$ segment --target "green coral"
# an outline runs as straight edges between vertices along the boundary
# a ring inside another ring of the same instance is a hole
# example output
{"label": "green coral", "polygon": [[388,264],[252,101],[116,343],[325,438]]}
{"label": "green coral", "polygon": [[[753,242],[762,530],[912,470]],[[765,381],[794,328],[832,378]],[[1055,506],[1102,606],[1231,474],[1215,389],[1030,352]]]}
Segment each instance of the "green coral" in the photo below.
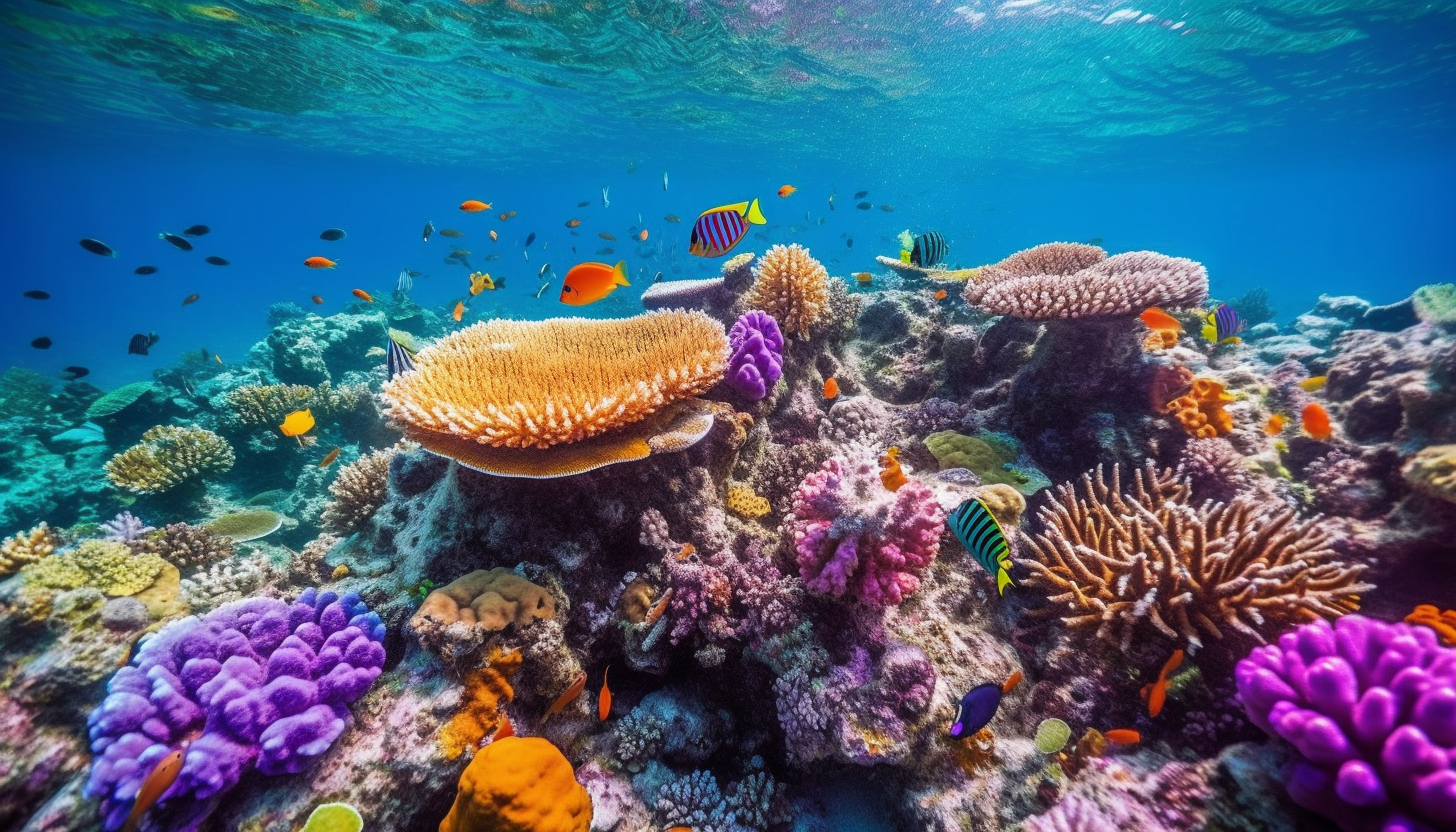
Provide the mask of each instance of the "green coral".
{"label": "green coral", "polygon": [[1413,295],[1413,301],[1417,317],[1422,321],[1446,327],[1456,327],[1456,284],[1445,283],[1428,285],[1418,288]]}
{"label": "green coral", "polygon": [[143,434],[141,442],[113,457],[106,465],[107,476],[116,487],[138,494],[155,494],[168,491],[188,481],[230,471],[235,455],[225,439],[210,431],[194,427],[157,426]]}
{"label": "green coral", "polygon": [[239,542],[249,541],[267,536],[280,528],[284,519],[282,514],[268,510],[253,510],[225,515],[206,524],[206,529],[213,534],[229,538]]}
{"label": "green coral", "polygon": [[71,551],[46,557],[23,569],[21,573],[26,583],[54,590],[68,590],[91,586],[110,596],[132,596],[153,585],[167,566],[166,561],[154,555],[135,555],[124,543],[101,540],[87,540]]}
{"label": "green coral", "polygon": [[1071,730],[1069,725],[1063,720],[1056,718],[1049,718],[1042,721],[1038,726],[1035,736],[1035,745],[1038,751],[1043,754],[1054,754],[1062,750],[1066,745],[1070,737]]}
{"label": "green coral", "polygon": [[50,384],[45,377],[35,371],[18,367],[10,367],[0,378],[0,418],[19,415],[36,415],[42,412],[49,406]]}
{"label": "green coral", "polygon": [[322,804],[313,810],[301,832],[361,832],[363,825],[363,818],[352,806],[342,803]]}
{"label": "green coral", "polygon": [[86,412],[86,419],[91,420],[112,415],[130,406],[152,390],[155,385],[151,382],[136,382],[122,387],[105,394],[90,405]]}
{"label": "green coral", "polygon": [[942,431],[926,436],[924,443],[936,458],[941,469],[964,468],[974,472],[983,484],[1003,484],[1012,486],[1025,495],[1033,493],[1048,484],[1039,472],[1022,470],[1014,465],[1020,454],[1014,442],[994,434],[984,434],[980,437],[971,437],[952,431]]}

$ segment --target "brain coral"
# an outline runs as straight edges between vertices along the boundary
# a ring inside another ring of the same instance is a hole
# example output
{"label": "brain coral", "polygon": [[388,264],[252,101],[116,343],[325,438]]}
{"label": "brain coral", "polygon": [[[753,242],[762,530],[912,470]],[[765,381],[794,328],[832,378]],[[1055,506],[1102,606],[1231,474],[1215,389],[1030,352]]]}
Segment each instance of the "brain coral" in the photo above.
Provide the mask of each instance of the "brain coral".
{"label": "brain coral", "polygon": [[170,490],[190,480],[223,473],[231,469],[234,462],[234,452],[223,438],[207,430],[194,427],[157,426],[144,433],[140,443],[114,456],[105,466],[107,476],[116,487],[140,494],[155,494]]}
{"label": "brain coral", "polygon": [[537,620],[555,618],[556,599],[550,592],[504,567],[497,567],[490,570],[475,570],[430,593],[408,623],[425,648],[438,653],[449,652],[457,654],[470,652],[482,644],[486,634],[497,632],[512,624],[521,627]]}
{"label": "brain coral", "polygon": [[183,815],[166,823],[164,828],[193,828],[210,806],[209,799],[233,788],[250,768],[271,775],[299,772],[323,755],[346,726],[349,705],[368,691],[384,663],[384,623],[354,594],[339,595],[308,588],[293,604],[278,599],[256,598],[228,604],[207,615],[175,621],[143,644],[131,664],[119,670],[108,684],[108,695],[87,720],[94,759],[86,794],[100,799],[104,830],[120,828],[141,783],[156,763],[190,739],[178,778],[156,810]]}
{"label": "brain coral", "polygon": [[1033,320],[1046,320],[1099,316],[1134,315],[1150,306],[1188,307],[1202,303],[1207,298],[1208,280],[1205,267],[1194,261],[1147,251],[1129,252],[1110,257],[1099,247],[1070,243],[1048,243],[1015,253],[999,263],[981,268],[979,275],[967,281],[963,295],[968,302],[994,314]]}
{"label": "brain coral", "polygon": [[592,818],[592,801],[586,789],[577,782],[570,762],[548,741],[542,738],[513,736],[492,742],[477,754],[462,774],[455,802],[438,829],[442,832],[588,832]]}
{"label": "brain coral", "polygon": [[827,306],[829,282],[827,270],[799,244],[774,245],[760,258],[754,268],[755,282],[745,298],[747,307],[766,311],[788,332],[795,334],[801,339],[807,339],[811,328],[820,318]]}

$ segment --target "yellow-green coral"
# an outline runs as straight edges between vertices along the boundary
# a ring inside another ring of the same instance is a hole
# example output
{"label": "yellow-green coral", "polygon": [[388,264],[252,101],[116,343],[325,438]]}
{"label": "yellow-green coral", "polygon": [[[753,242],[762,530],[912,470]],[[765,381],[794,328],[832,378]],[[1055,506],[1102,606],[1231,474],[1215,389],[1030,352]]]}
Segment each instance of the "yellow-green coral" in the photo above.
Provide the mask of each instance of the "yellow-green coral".
{"label": "yellow-green coral", "polygon": [[19,532],[0,543],[0,577],[9,575],[24,567],[52,554],[60,542],[44,521],[40,524],[26,532]]}
{"label": "yellow-green coral", "polygon": [[1018,458],[1015,450],[996,440],[988,441],[950,431],[942,431],[928,435],[923,442],[936,458],[942,470],[953,468],[963,468],[973,471],[985,484],[1005,484],[1017,487],[1026,485],[1030,479],[1010,466]]}
{"label": "yellow-green coral", "polygon": [[357,408],[370,394],[364,385],[346,385],[335,389],[328,381],[316,387],[295,384],[243,385],[226,394],[225,402],[240,423],[247,425],[263,425],[271,427],[280,422],[287,414],[296,410],[309,409],[318,417],[324,418]]}
{"label": "yellow-green coral", "polygon": [[726,503],[729,509],[744,517],[755,519],[769,513],[771,506],[767,499],[755,493],[752,489],[742,485],[733,485],[728,487]]}
{"label": "yellow-green coral", "polygon": [[224,473],[232,467],[234,460],[233,450],[222,437],[204,429],[193,427],[157,426],[143,434],[141,442],[113,457],[106,465],[107,476],[116,487],[139,494],[155,494],[167,491],[191,479]]}
{"label": "yellow-green coral", "polygon": [[1436,497],[1456,503],[1456,445],[1428,446],[1410,458],[1402,469],[1405,479],[1418,489]]}
{"label": "yellow-green coral", "polygon": [[90,586],[112,596],[128,596],[137,594],[154,584],[167,566],[164,560],[154,555],[135,555],[124,543],[99,540],[87,540],[71,551],[46,557],[22,570],[22,575],[27,583],[55,590],[67,590]]}

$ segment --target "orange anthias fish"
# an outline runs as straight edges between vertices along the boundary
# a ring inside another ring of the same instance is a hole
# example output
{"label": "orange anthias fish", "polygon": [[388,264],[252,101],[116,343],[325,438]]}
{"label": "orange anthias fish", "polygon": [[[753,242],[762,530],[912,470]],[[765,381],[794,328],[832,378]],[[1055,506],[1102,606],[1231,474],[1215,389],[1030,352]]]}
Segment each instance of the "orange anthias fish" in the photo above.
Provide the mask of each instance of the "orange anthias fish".
{"label": "orange anthias fish", "polygon": [[465,308],[463,302],[464,301],[458,301],[452,312],[452,317],[455,322],[461,322]]}
{"label": "orange anthias fish", "polygon": [[672,593],[672,589],[668,588],[648,612],[644,618],[643,624],[650,627],[656,624],[666,612]]}
{"label": "orange anthias fish", "polygon": [[881,469],[880,478],[884,487],[891,492],[895,492],[908,481],[907,480],[898,461],[899,449],[896,445],[887,448],[879,460]]}
{"label": "orange anthias fish", "polygon": [[586,673],[581,670],[567,688],[550,706],[543,717],[543,721],[553,715],[559,713],[575,700],[584,690],[587,679]]}
{"label": "orange anthias fish", "polygon": [[1321,390],[1326,386],[1327,380],[1327,376],[1321,375],[1306,379],[1298,383],[1299,387],[1307,392],[1317,392]]}
{"label": "orange anthias fish", "polygon": [[375,301],[370,294],[363,290],[356,288],[351,291],[351,294],[357,298],[366,302],[372,303]]}
{"label": "orange anthias fish", "polygon": [[320,296],[316,295],[311,295],[311,301],[317,305],[321,305],[324,303],[324,299]]}
{"label": "orange anthias fish", "polygon": [[603,681],[599,696],[598,707],[599,721],[605,721],[610,713],[612,701],[612,695],[608,683],[608,675],[610,667],[608,666],[604,671]]}
{"label": "orange anthias fish", "polygon": [[338,457],[341,451],[341,448],[335,447],[324,457],[319,464],[318,468],[326,468],[334,462]]}
{"label": "orange anthias fish", "polygon": [[193,293],[186,297],[182,302],[183,306],[197,302],[200,298],[200,293]]}
{"label": "orange anthias fish", "polygon": [[934,296],[934,300],[938,301],[942,301],[948,296],[948,292],[944,289],[940,289],[935,292]]}
{"label": "orange anthias fish", "polygon": [[1280,414],[1272,414],[1264,427],[1264,432],[1270,436],[1277,436],[1282,433],[1288,422],[1288,418]]}
{"label": "orange anthias fish", "polygon": [[1312,403],[1305,406],[1301,414],[1301,425],[1305,433],[1316,440],[1328,440],[1332,435],[1332,425],[1327,411],[1320,403]]}
{"label": "orange anthias fish", "polygon": [[494,242],[498,241],[498,233],[493,229],[489,231],[489,235],[492,241]]}
{"label": "orange anthias fish", "polygon": [[1141,313],[1140,318],[1150,329],[1157,331],[1170,331],[1180,333],[1184,330],[1179,321],[1160,308],[1152,307]]}
{"label": "orange anthias fish", "polygon": [[649,233],[647,229],[642,229],[638,236],[639,240],[645,242],[649,237]]}
{"label": "orange anthias fish", "polygon": [[798,189],[791,185],[782,185],[777,191],[778,196],[781,198],[786,198],[796,192]]}
{"label": "orange anthias fish", "polygon": [[508,715],[503,712],[500,715],[500,724],[492,737],[492,742],[510,737],[515,736],[514,726]]}
{"label": "orange anthias fish", "polygon": [[1010,692],[1018,686],[1023,679],[1023,674],[1019,671],[1014,671],[1005,681],[1002,686],[1002,693],[1005,694]]}
{"label": "orange anthias fish", "polygon": [[823,390],[824,399],[831,400],[836,399],[839,394],[839,386],[836,378],[832,377],[824,381]]}
{"label": "orange anthias fish", "polygon": [[139,829],[143,817],[150,808],[157,803],[177,779],[183,764],[185,748],[180,748],[171,752],[156,764],[143,781],[139,789],[131,811],[122,827],[120,832],[135,832]]}
{"label": "orange anthias fish", "polygon": [[1179,649],[1174,651],[1161,669],[1158,678],[1154,683],[1143,688],[1142,694],[1148,705],[1150,717],[1157,717],[1165,704],[1168,679],[1169,675],[1181,665],[1185,653]]}
{"label": "orange anthias fish", "polygon": [[580,219],[573,218],[566,221],[565,226],[569,228],[577,228],[582,224]]}
{"label": "orange anthias fish", "polygon": [[465,200],[459,207],[462,212],[474,213],[488,210],[493,206],[489,203],[487,203],[477,200]]}
{"label": "orange anthias fish", "polygon": [[309,268],[317,269],[328,268],[334,268],[337,264],[333,261],[325,257],[317,256],[307,258],[304,262],[304,265]]}
{"label": "orange anthias fish", "polygon": [[1118,744],[1135,744],[1140,743],[1141,739],[1138,731],[1131,729],[1112,729],[1102,735],[1110,742]]}
{"label": "orange anthias fish", "polygon": [[570,305],[586,305],[600,300],[613,292],[619,286],[630,286],[627,277],[625,261],[619,261],[614,267],[598,262],[587,262],[575,266],[566,273],[559,300]]}
{"label": "orange anthias fish", "polygon": [[279,428],[284,436],[297,437],[306,433],[314,427],[316,423],[310,409],[304,409],[288,413]]}

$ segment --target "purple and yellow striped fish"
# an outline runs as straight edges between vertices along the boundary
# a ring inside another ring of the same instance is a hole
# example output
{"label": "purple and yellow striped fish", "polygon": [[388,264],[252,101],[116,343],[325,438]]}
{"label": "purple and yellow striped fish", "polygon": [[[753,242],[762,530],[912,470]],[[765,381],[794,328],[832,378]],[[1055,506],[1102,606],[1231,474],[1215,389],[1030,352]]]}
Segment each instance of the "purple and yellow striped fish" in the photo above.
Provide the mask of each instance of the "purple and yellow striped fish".
{"label": "purple and yellow striped fish", "polygon": [[1246,324],[1234,309],[1225,304],[1221,304],[1207,315],[1205,324],[1202,328],[1202,335],[1213,344],[1232,343],[1238,343],[1241,339],[1237,337]]}
{"label": "purple and yellow striped fish", "polygon": [[746,235],[750,224],[765,224],[766,221],[761,212],[758,199],[748,202],[727,205],[705,211],[696,220],[691,233],[689,253],[702,257],[719,257],[731,251]]}

